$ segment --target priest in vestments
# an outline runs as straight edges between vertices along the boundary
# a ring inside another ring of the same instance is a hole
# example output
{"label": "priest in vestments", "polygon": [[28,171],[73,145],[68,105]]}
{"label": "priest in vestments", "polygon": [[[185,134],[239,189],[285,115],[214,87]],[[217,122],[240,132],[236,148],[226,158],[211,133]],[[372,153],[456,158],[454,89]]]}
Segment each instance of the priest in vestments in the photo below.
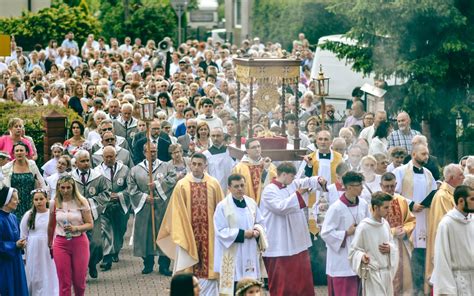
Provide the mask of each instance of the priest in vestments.
{"label": "priest in vestments", "polygon": [[448,212],[442,219],[438,228],[435,241],[434,262],[434,267],[430,281],[433,285],[433,289],[434,295],[473,295],[474,291],[474,222],[473,218],[474,208],[474,189],[462,184],[456,188],[454,192],[454,199],[457,206]]}
{"label": "priest in vestments", "polygon": [[456,206],[454,200],[454,191],[457,186],[462,185],[464,178],[463,170],[461,166],[457,164],[450,164],[444,167],[443,173],[444,181],[434,196],[432,201],[428,218],[427,254],[425,269],[426,278],[429,279],[431,276],[433,268],[434,252],[434,248],[436,233],[438,226],[444,215]]}
{"label": "priest in vestments", "polygon": [[307,221],[304,211],[307,206],[307,199],[302,196],[309,191],[326,186],[326,182],[323,178],[315,176],[310,178],[295,179],[296,169],[291,162],[282,162],[277,169],[277,177],[269,185],[264,188],[260,205],[260,209],[264,218],[264,224],[267,231],[268,241],[268,247],[263,255],[264,261],[268,276],[270,295],[275,296],[297,296],[302,295],[309,296],[314,295],[314,291],[309,253],[308,248],[312,245],[307,225]]}
{"label": "priest in vestments", "polygon": [[367,202],[359,197],[362,191],[363,175],[353,171],[349,171],[341,177],[346,191],[341,197],[330,206],[323,223],[321,230],[321,237],[327,245],[326,270],[328,285],[328,295],[333,296],[357,296],[360,286],[360,280],[356,273],[352,270],[348,257],[349,253],[349,247],[353,239],[355,231],[358,226],[363,219],[370,216],[369,208]]}
{"label": "priest in vestments", "polygon": [[428,288],[425,281],[426,248],[428,232],[427,220],[429,216],[430,197],[437,188],[436,182],[433,177],[430,171],[424,168],[429,156],[429,151],[427,146],[423,144],[413,145],[412,156],[412,160],[407,164],[397,167],[393,172],[397,180],[397,185],[394,191],[409,199],[409,206],[413,213],[416,219],[416,225],[411,237],[414,247],[411,258],[414,295],[429,293]]}
{"label": "priest in vestments", "polygon": [[219,273],[220,277],[219,283],[220,285],[219,291],[220,295],[234,295],[234,286],[243,278],[247,278],[260,279],[261,275],[260,256],[260,250],[257,239],[262,240],[264,236],[263,218],[255,201],[251,198],[244,195],[245,181],[242,175],[233,174],[228,177],[228,187],[230,192],[223,201],[218,204],[214,215],[215,235],[215,244],[214,271]]}
{"label": "priest in vestments", "polygon": [[415,227],[416,221],[414,216],[410,211],[407,200],[403,197],[395,193],[396,183],[396,178],[393,173],[387,172],[381,176],[381,183],[380,185],[383,192],[390,194],[393,198],[390,205],[390,209],[386,219],[389,223],[394,240],[398,248],[399,262],[398,268],[393,281],[394,292],[395,290],[398,295],[408,296],[412,295],[412,276],[410,262],[410,258],[413,247],[409,239]]}
{"label": "priest in vestments", "polygon": [[15,188],[3,187],[0,191],[0,278],[0,295],[5,296],[25,296],[29,295],[24,264],[22,257],[21,250],[26,247],[26,239],[20,239],[20,231],[17,218],[12,212],[16,210],[19,202],[18,194]]}
{"label": "priest in vestments", "polygon": [[215,236],[213,216],[217,205],[224,197],[218,181],[206,173],[207,159],[202,153],[195,153],[191,158],[191,172],[177,182],[163,220],[156,242],[166,255],[174,260],[174,272],[191,272],[199,279],[202,295],[218,295],[218,274],[214,272],[214,240]]}
{"label": "priest in vestments", "polygon": [[365,218],[356,229],[354,237],[351,243],[349,254],[349,258],[353,270],[358,274],[362,281],[362,295],[394,296],[393,281],[398,265],[398,249],[393,239],[390,226],[385,218],[388,214],[390,210],[392,198],[390,194],[378,191],[372,194],[371,202],[372,206],[372,217]]}
{"label": "priest in vestments", "polygon": [[[316,140],[317,150],[305,157],[302,166],[307,166],[304,168],[306,176],[320,176],[327,180],[328,185],[336,183],[337,179],[336,169],[343,159],[341,154],[331,149],[332,138],[330,132],[326,130],[323,130],[317,133]],[[316,239],[310,249],[310,254],[312,261],[312,268],[315,284],[320,285],[327,285],[326,278],[324,275],[327,249],[322,240]],[[309,230],[312,236],[317,236],[320,231],[315,217],[313,211],[309,211],[308,218]],[[309,194],[308,207],[311,209],[316,202],[318,192],[312,192]],[[339,195],[335,198],[337,199],[342,195]]]}
{"label": "priest in vestments", "polygon": [[256,139],[248,139],[245,144],[246,152],[247,152],[238,164],[234,168],[233,173],[240,174],[244,176],[246,183],[246,192],[244,194],[254,199],[258,204],[260,203],[261,193],[264,187],[271,182],[272,179],[276,177],[276,167],[271,162],[270,158],[262,158],[261,153],[261,147],[260,142]]}
{"label": "priest in vestments", "polygon": [[231,174],[235,164],[235,160],[231,157],[227,147],[224,141],[224,134],[223,129],[219,127],[216,127],[211,130],[210,134],[212,141],[212,146],[207,150],[202,153],[207,157],[208,163],[208,174],[216,178],[219,182],[224,194],[227,192],[227,184],[228,178]]}

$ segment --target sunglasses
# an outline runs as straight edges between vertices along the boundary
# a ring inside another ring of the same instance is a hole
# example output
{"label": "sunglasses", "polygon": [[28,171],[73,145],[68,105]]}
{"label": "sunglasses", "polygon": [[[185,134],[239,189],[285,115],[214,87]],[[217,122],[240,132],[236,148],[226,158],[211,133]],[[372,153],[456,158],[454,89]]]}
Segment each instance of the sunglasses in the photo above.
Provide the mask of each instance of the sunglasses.
{"label": "sunglasses", "polygon": [[107,138],[109,139],[104,139],[105,142],[111,142],[115,141],[115,138]]}

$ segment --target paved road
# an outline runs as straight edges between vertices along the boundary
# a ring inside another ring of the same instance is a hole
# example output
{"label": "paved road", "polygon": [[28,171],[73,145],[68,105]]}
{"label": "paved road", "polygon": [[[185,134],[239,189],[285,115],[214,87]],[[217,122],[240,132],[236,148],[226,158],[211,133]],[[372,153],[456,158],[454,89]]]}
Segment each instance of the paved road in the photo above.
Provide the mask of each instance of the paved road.
{"label": "paved road", "polygon": [[[132,247],[128,245],[132,224],[130,219],[129,227],[126,236],[126,240],[127,244],[122,251],[120,258],[120,262],[114,264],[111,271],[103,272],[99,271],[99,277],[96,279],[91,279],[88,275],[86,295],[98,295],[103,296],[108,295],[113,296],[124,295],[155,295],[164,296],[169,295],[169,288],[170,278],[162,276],[158,273],[156,264],[154,273],[146,275],[141,275],[142,265],[142,258],[132,257]],[[315,287],[316,295],[327,295],[327,287]]]}

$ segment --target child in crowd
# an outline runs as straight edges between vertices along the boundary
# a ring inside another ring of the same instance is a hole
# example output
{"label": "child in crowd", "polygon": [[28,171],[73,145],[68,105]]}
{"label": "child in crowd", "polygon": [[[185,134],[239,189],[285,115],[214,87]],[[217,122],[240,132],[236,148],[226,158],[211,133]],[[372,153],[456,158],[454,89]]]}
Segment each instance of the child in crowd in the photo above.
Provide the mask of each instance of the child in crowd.
{"label": "child in crowd", "polygon": [[47,193],[42,189],[36,189],[31,192],[33,203],[32,209],[25,213],[21,221],[20,227],[21,233],[21,237],[27,240],[27,244],[25,256],[26,266],[26,274],[29,292],[31,296],[37,296],[58,295],[58,281],[55,264],[50,254],[48,246],[48,237],[47,233],[49,214]]}
{"label": "child in crowd", "polygon": [[264,295],[262,290],[263,284],[259,281],[255,279],[249,278],[243,278],[237,283],[236,288],[236,296],[259,296]]}

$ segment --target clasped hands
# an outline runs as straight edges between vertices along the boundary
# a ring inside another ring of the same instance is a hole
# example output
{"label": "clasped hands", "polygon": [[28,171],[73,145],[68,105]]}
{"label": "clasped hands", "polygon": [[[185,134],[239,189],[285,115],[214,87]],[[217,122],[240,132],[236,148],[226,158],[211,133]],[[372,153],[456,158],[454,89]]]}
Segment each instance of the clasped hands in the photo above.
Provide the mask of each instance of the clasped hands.
{"label": "clasped hands", "polygon": [[244,238],[248,239],[257,238],[258,238],[260,234],[258,230],[256,229],[248,229],[250,230],[245,230],[244,233]]}

